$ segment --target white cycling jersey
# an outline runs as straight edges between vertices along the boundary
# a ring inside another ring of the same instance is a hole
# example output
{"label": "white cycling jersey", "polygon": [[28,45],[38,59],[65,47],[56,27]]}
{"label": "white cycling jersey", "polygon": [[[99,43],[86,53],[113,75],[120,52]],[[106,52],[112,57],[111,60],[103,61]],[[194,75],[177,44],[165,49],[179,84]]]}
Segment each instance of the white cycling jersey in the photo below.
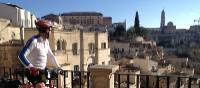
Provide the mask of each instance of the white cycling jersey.
{"label": "white cycling jersey", "polygon": [[59,67],[59,65],[56,58],[55,57],[52,52],[49,45],[49,41],[47,39],[45,40],[41,37],[39,35],[35,35],[37,36],[34,36],[28,40],[26,44],[22,50],[19,55],[19,58],[22,63],[25,67],[34,67],[40,69],[45,69],[47,61],[47,58],[49,58],[53,64],[54,66]]}

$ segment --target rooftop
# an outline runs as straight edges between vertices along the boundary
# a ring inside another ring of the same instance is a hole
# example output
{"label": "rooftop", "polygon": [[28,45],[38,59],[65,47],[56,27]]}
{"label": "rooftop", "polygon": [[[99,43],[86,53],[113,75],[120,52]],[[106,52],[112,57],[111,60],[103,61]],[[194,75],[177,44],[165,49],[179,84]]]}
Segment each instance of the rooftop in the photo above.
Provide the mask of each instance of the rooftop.
{"label": "rooftop", "polygon": [[17,5],[9,3],[2,3],[0,4],[8,5],[9,6],[18,8],[23,9],[23,8]]}
{"label": "rooftop", "polygon": [[98,12],[71,12],[69,13],[64,13],[60,15],[62,16],[103,16],[103,14]]}

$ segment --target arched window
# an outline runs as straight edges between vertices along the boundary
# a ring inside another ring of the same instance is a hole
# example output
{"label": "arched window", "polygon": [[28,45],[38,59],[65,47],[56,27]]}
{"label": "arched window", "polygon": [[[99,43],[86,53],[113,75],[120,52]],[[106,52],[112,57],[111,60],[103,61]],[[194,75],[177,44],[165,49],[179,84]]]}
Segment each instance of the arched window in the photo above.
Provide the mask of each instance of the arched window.
{"label": "arched window", "polygon": [[57,42],[57,50],[61,50],[62,46],[61,45],[61,41],[59,39]]}

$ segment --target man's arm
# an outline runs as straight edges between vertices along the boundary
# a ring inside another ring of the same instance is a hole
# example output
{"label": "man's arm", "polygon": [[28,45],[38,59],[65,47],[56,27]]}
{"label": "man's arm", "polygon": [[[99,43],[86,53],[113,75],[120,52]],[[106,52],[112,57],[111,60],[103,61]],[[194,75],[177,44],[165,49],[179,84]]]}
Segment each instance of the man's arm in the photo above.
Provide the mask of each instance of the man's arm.
{"label": "man's arm", "polygon": [[33,67],[33,66],[29,61],[27,58],[27,57],[33,49],[36,43],[36,40],[33,38],[32,38],[28,40],[26,44],[23,48],[18,57],[22,64],[27,68]]}

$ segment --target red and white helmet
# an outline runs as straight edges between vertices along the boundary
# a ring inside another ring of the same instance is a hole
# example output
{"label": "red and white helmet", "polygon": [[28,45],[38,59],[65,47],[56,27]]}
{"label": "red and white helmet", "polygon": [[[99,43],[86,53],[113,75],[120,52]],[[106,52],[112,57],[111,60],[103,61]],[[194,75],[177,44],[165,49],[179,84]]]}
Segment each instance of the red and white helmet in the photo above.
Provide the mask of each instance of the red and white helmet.
{"label": "red and white helmet", "polygon": [[45,32],[51,28],[52,27],[52,23],[50,21],[46,20],[39,20],[35,22],[35,24],[39,32]]}

